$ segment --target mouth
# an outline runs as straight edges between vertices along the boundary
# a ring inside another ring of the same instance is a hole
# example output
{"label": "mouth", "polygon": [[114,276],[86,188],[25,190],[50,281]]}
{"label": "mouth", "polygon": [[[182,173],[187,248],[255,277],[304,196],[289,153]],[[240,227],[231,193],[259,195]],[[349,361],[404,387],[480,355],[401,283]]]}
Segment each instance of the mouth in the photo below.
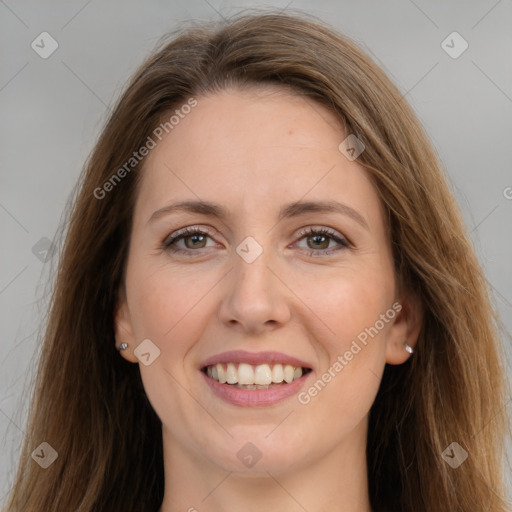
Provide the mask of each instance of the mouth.
{"label": "mouth", "polygon": [[200,365],[199,369],[203,375],[206,383],[215,396],[232,405],[254,407],[271,405],[297,394],[314,371],[308,364],[296,358],[275,352],[264,352],[254,353],[243,351],[231,351],[209,358]]}
{"label": "mouth", "polygon": [[269,364],[267,363],[255,365],[244,363],[227,362],[229,363],[218,363],[205,366],[201,370],[206,376],[215,381],[238,389],[253,390],[255,389],[262,390],[283,386],[298,380],[311,371],[311,368],[286,364]]}

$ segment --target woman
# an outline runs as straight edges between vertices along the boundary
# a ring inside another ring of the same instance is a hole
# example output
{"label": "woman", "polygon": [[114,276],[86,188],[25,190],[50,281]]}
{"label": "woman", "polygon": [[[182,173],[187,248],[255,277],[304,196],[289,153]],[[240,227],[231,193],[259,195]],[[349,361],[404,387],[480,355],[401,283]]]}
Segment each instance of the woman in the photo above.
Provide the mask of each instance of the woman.
{"label": "woman", "polygon": [[113,111],[87,165],[74,204],[60,264],[21,463],[8,506],[8,511],[155,511],[288,510],[364,512],[371,511],[506,511],[502,458],[507,422],[501,348],[485,283],[460,214],[425,133],[407,103],[383,72],[350,41],[323,25],[301,17],[268,13],[240,16],[219,27],[206,26],[185,30],[148,59],[135,75]]}

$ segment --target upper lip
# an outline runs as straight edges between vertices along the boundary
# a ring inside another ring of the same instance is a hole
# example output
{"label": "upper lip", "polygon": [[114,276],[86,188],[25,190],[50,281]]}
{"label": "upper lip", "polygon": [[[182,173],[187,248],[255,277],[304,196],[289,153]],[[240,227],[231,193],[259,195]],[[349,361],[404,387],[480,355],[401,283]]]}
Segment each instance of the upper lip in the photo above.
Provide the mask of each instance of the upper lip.
{"label": "upper lip", "polygon": [[253,365],[266,364],[288,364],[299,367],[307,368],[311,369],[311,365],[295,357],[282,353],[273,351],[251,352],[240,350],[234,350],[221,353],[213,356],[203,361],[200,366],[201,369],[219,363],[245,363]]}

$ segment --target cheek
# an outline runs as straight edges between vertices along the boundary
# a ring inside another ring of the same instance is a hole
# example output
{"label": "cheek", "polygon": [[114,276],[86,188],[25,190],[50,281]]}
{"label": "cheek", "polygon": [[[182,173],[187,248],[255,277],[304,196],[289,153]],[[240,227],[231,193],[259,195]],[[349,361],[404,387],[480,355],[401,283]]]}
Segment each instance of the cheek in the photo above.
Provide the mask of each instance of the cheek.
{"label": "cheek", "polygon": [[[187,421],[200,423],[204,422],[204,410],[193,401],[183,387],[189,377],[184,362],[188,353],[202,336],[207,320],[215,313],[208,294],[220,277],[203,273],[200,277],[196,271],[179,271],[166,266],[151,266],[147,263],[132,267],[133,272],[127,275],[127,287],[130,293],[128,298],[133,331],[137,343],[148,337],[160,350],[160,356],[149,366],[139,365],[146,395],[160,418],[166,425],[175,425],[182,430],[182,436],[186,439]],[[184,423],[176,422],[171,411],[187,411],[187,419]]]}
{"label": "cheek", "polygon": [[149,338],[163,351],[175,353],[186,349],[187,340],[197,339],[202,328],[200,317],[206,318],[211,312],[205,310],[208,306],[207,295],[218,280],[218,276],[207,273],[198,273],[195,269],[177,270],[163,266],[155,268],[148,266],[138,265],[139,272],[133,272],[127,280],[127,286],[130,291],[129,302],[134,334],[138,340]]}
{"label": "cheek", "polygon": [[390,324],[390,318],[386,317],[387,322],[380,319],[392,310],[393,292],[392,281],[385,278],[379,278],[378,274],[353,272],[350,278],[344,277],[334,280],[318,294],[316,298],[312,297],[318,318],[334,332],[320,341],[327,356],[323,366],[313,384],[302,398],[302,403],[309,402],[312,411],[318,408],[318,412],[328,404],[334,420],[333,424],[349,429],[361,420],[369,410],[376,396],[385,364],[386,334]]}
{"label": "cheek", "polygon": [[329,351],[333,356],[333,352],[342,353],[350,347],[352,341],[358,339],[364,341],[364,333],[368,334],[368,330],[378,322],[380,334],[385,333],[389,323],[382,324],[379,320],[392,305],[393,289],[390,281],[368,273],[351,272],[349,277],[342,270],[342,275],[337,279],[331,279],[327,282],[313,294],[309,293],[309,299],[314,306],[314,310],[319,319],[330,328],[330,335],[328,339]]}

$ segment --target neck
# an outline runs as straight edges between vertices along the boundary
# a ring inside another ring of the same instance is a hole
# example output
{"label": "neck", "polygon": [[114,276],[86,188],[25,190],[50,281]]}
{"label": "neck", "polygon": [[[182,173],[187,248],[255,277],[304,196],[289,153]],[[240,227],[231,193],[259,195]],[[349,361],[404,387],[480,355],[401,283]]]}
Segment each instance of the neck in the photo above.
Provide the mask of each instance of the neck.
{"label": "neck", "polygon": [[319,455],[306,462],[290,463],[287,468],[263,464],[264,458],[248,473],[224,470],[206,457],[199,458],[189,452],[167,432],[163,431],[165,481],[165,496],[159,512],[220,512],[228,510],[243,510],[247,512],[259,512],[270,509],[294,512],[371,512],[367,485],[366,442],[367,425],[366,421],[328,453]]}

